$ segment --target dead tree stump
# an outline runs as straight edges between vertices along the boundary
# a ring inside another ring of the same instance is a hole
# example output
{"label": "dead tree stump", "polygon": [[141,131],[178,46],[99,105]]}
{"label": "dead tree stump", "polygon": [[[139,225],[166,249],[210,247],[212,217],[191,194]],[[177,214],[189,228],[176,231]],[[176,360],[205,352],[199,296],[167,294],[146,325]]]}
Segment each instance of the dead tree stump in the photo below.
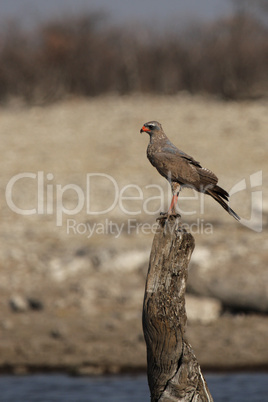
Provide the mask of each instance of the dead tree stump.
{"label": "dead tree stump", "polygon": [[147,373],[152,402],[165,401],[191,401],[196,402],[213,401],[205,380],[191,346],[185,339],[186,316],[185,305],[185,293],[188,274],[188,265],[195,245],[193,236],[181,227],[179,218],[172,217],[168,219],[159,219],[159,224],[153,241],[146,283],[143,308],[143,330],[147,348]]}

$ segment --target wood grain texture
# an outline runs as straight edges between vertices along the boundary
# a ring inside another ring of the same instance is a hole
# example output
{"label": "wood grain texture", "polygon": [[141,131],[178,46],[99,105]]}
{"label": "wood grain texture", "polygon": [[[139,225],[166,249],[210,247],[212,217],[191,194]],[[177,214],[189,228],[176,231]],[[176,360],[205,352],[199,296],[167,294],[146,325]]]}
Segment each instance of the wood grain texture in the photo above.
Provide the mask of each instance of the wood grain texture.
{"label": "wood grain texture", "polygon": [[194,237],[182,228],[178,217],[171,217],[167,219],[160,219],[158,228],[155,235],[151,252],[146,284],[143,308],[143,328],[147,349],[147,373],[152,402],[163,401],[213,401],[191,346],[185,339],[186,318],[185,303],[185,295],[188,272],[188,266],[194,247]]}

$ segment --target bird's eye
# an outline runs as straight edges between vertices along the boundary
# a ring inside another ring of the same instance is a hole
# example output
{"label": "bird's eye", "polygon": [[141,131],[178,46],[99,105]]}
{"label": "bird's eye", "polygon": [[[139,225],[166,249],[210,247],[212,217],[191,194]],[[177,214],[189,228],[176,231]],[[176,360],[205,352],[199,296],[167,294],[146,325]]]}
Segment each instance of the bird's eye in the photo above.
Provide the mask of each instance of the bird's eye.
{"label": "bird's eye", "polygon": [[152,124],[149,124],[148,126],[150,130],[152,130],[156,127]]}

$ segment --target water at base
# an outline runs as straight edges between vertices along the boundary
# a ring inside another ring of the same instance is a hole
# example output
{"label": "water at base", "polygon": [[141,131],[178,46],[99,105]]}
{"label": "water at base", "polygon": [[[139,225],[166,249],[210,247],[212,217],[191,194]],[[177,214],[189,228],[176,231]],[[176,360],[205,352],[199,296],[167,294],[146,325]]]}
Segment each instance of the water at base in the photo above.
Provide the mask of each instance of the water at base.
{"label": "water at base", "polygon": [[[3,376],[0,377],[0,401],[3,402],[149,402],[150,398],[146,375],[132,376],[85,377],[71,377],[56,374],[56,375]],[[205,374],[208,385],[215,402],[263,402],[268,401],[268,373],[251,373],[233,374]]]}

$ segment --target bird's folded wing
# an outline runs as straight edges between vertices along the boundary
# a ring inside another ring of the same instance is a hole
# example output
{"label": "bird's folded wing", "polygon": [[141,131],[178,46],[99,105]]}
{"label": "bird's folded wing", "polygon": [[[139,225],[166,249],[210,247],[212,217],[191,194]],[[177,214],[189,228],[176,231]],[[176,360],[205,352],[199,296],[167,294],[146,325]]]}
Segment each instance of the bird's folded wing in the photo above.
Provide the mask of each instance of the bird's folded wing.
{"label": "bird's folded wing", "polygon": [[163,150],[166,153],[170,153],[181,157],[188,161],[191,164],[197,168],[197,171],[200,177],[200,181],[204,186],[208,184],[217,184],[218,180],[217,176],[211,171],[208,169],[201,166],[200,162],[196,161],[193,157],[185,153],[174,146],[170,147],[164,147]]}
{"label": "bird's folded wing", "polygon": [[169,146],[162,148],[162,152],[165,153],[169,154],[169,153],[180,157],[185,159],[190,163],[201,168],[201,166],[199,162],[197,161],[191,156],[180,150],[174,146]]}
{"label": "bird's folded wing", "polygon": [[152,163],[156,167],[160,174],[167,178],[169,180],[178,182],[185,185],[193,186],[200,189],[210,185],[214,185],[218,182],[218,178],[214,173],[207,169],[202,167],[199,162],[196,161],[190,156],[177,149],[175,150],[168,150],[162,149],[162,152],[158,152],[154,154]]}
{"label": "bird's folded wing", "polygon": [[204,188],[210,185],[215,185],[218,183],[218,179],[216,175],[213,172],[206,168],[197,168],[198,173],[200,177],[200,182],[201,184]]}
{"label": "bird's folded wing", "polygon": [[187,159],[177,153],[167,152],[155,152],[151,159],[151,163],[155,166],[159,173],[170,181],[176,181],[182,184],[189,185],[193,185],[199,181],[199,176],[197,172],[196,167],[191,164]]}

